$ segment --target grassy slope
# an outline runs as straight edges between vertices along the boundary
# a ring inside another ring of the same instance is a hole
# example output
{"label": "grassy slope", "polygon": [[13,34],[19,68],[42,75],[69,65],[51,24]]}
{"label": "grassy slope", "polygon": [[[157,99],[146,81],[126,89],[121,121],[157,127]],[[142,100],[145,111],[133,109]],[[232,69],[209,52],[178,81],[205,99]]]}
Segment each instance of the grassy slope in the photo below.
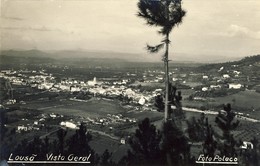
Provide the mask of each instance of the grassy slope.
{"label": "grassy slope", "polygon": [[[241,92],[231,95],[223,97],[213,98],[219,103],[233,103],[233,105],[244,108],[249,108],[254,107],[254,108],[259,110],[260,108],[260,104],[259,100],[260,98],[260,94],[256,92],[252,91],[241,91]],[[235,102],[231,101],[234,99],[235,99]]]}

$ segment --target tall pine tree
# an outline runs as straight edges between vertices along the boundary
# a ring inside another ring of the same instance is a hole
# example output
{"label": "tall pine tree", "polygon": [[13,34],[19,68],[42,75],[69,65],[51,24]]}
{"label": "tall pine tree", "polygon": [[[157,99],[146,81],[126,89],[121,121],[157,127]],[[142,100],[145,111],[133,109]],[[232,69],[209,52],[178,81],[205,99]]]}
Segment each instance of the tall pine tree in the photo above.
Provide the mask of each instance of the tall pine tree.
{"label": "tall pine tree", "polygon": [[169,37],[170,33],[174,27],[178,26],[182,22],[182,18],[184,17],[186,12],[182,9],[182,0],[139,0],[138,5],[138,16],[144,19],[149,26],[153,26],[160,27],[159,34],[161,34],[164,38],[161,43],[155,46],[153,46],[147,45],[147,50],[151,53],[156,53],[165,46],[166,47],[165,52],[162,59],[164,61],[165,73],[165,87],[166,91],[165,100],[166,105],[165,106],[165,121],[167,121],[169,117],[168,114],[168,110],[169,104],[168,106],[169,98],[168,100],[169,94],[169,69],[168,65],[169,59],[168,60],[169,52],[169,46],[170,42]]}

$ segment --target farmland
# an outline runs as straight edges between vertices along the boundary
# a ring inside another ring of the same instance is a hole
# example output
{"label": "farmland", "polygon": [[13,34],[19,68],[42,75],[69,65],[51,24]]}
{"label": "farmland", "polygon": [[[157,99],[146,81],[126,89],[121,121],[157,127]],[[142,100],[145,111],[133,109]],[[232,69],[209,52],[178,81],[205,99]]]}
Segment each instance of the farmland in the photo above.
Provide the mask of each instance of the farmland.
{"label": "farmland", "polygon": [[[61,114],[72,118],[79,117],[100,118],[105,117],[109,114],[121,114],[125,117],[131,118],[135,118],[138,122],[142,120],[147,117],[149,117],[157,127],[161,126],[164,114],[160,112],[142,111],[142,110],[137,111],[128,107],[127,109],[120,105],[118,101],[106,100],[96,98],[92,98],[92,99],[88,101],[84,101],[62,100],[40,101],[28,103],[22,106],[29,109],[36,109],[44,113],[49,113]],[[224,97],[214,98],[214,100],[206,103],[209,105],[221,106],[224,103],[232,103],[235,108],[240,110],[244,107],[249,105],[255,108],[255,112],[250,111],[250,116],[257,115],[259,108],[259,104],[256,100],[259,98],[259,94],[255,92],[249,91],[241,91],[241,92],[228,96]],[[241,121],[241,124],[238,130],[234,134],[240,139],[247,140],[251,138],[256,134],[260,132],[255,129],[259,128],[258,123],[250,127],[251,122]],[[134,132],[138,125],[130,125],[120,125],[115,127],[120,130],[127,133]],[[184,100],[184,106],[195,105],[197,108],[205,105],[205,102]],[[200,114],[191,112],[186,112],[186,120],[194,116],[198,118]],[[214,121],[215,115],[207,115],[209,118],[209,122],[214,125],[215,123]],[[219,107],[219,111],[223,108]],[[260,116],[253,116],[256,118]],[[184,130],[186,128],[184,124]],[[105,130],[104,128],[99,130]]]}
{"label": "farmland", "polygon": [[235,106],[243,108],[250,108],[254,107],[254,109],[260,111],[260,102],[259,104],[260,93],[258,93],[254,91],[250,91],[246,90],[248,91],[242,91],[235,94],[223,97],[220,97],[214,98],[215,102],[222,103],[233,103],[233,106]]}
{"label": "farmland", "polygon": [[183,103],[184,106],[191,107],[199,108],[203,106],[206,107],[208,107],[208,109],[214,109],[218,110],[221,109],[222,105],[228,103],[232,104],[232,107],[236,110],[234,111],[245,112],[250,111],[255,118],[256,118],[260,117],[259,111],[260,109],[260,103],[258,102],[260,95],[260,94],[254,91],[246,90],[245,91],[241,91],[237,93],[231,95],[225,96],[220,97],[208,98],[203,101],[197,100],[184,100]]}
{"label": "farmland", "polygon": [[105,116],[110,113],[111,114],[116,114],[124,112],[124,108],[120,106],[120,105],[113,101],[109,101],[103,100],[102,101],[93,99],[95,100],[84,102],[68,100],[56,101],[40,102],[34,103],[30,103],[24,106],[24,107],[31,108],[37,108],[42,111],[46,113],[50,113],[61,114],[71,116],[75,116],[90,117],[95,118]]}

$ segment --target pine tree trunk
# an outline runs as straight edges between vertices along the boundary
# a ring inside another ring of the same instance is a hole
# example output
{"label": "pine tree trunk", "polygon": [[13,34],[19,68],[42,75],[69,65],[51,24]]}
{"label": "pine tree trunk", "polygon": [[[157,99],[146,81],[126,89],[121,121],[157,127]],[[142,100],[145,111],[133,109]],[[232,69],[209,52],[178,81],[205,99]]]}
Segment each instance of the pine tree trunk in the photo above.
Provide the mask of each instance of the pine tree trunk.
{"label": "pine tree trunk", "polygon": [[168,72],[169,74],[168,67],[168,59],[169,43],[169,33],[167,33],[166,38],[166,48],[164,60],[165,70],[165,86],[166,90],[165,99],[165,122],[167,121],[169,117],[168,112],[169,114],[169,103],[168,105],[169,101],[169,76]]}
{"label": "pine tree trunk", "polygon": [[[165,85],[166,89],[165,100],[165,122],[167,122],[169,115],[168,116],[169,110],[169,82],[168,65],[168,60],[169,44],[169,30],[166,35],[166,47],[164,60],[165,70]],[[170,2],[167,0],[165,3],[166,17],[168,22],[169,18],[169,6]]]}

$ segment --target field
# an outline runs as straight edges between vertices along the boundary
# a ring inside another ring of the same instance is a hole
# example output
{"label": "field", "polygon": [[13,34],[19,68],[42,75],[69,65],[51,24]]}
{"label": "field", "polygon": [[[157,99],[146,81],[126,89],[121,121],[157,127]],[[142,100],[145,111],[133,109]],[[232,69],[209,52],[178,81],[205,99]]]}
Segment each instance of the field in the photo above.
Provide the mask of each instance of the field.
{"label": "field", "polygon": [[100,117],[106,116],[108,114],[118,114],[126,111],[126,110],[117,103],[118,102],[110,101],[103,100],[101,101],[97,99],[96,99],[90,101],[84,102],[67,100],[59,101],[50,101],[44,102],[30,103],[25,105],[25,107],[30,108],[32,108],[40,110],[46,113],[53,113],[71,116],[78,116],[95,118]]}
{"label": "field", "polygon": [[127,117],[132,118],[136,118],[138,122],[139,121],[140,121],[147,117],[149,117],[151,119],[162,119],[164,115],[164,113],[159,112],[155,111],[157,112],[145,111],[129,111],[124,114]]}
{"label": "field", "polygon": [[235,94],[223,97],[215,98],[214,99],[216,102],[221,103],[232,103],[232,105],[243,108],[250,108],[254,107],[255,110],[259,110],[260,112],[260,103],[259,101],[260,97],[260,93],[259,93],[252,91],[246,90],[248,91],[242,91]]}
{"label": "field", "polygon": [[236,111],[241,112],[246,114],[250,114],[250,117],[252,117],[256,119],[260,119],[260,101],[259,103],[260,94],[254,91],[251,91],[247,90],[245,91],[241,91],[235,94],[229,95],[228,96],[211,98],[210,101],[197,101],[183,100],[183,106],[186,107],[194,107],[199,109],[203,107],[208,108],[214,110],[214,109],[218,111],[222,109],[222,105],[225,104],[230,103],[234,111]]}
{"label": "field", "polygon": [[[259,120],[260,118],[260,104],[259,100],[260,98],[260,94],[256,92],[252,91],[241,91],[241,92],[231,95],[223,97],[215,98],[214,99],[216,104],[227,103],[231,103],[232,107],[235,111],[241,112],[251,115],[249,116]],[[211,104],[210,102],[209,104]]]}
{"label": "field", "polygon": [[41,112],[48,113],[62,114],[63,115],[78,117],[84,117],[97,118],[104,117],[108,114],[121,114],[125,117],[137,119],[135,120],[140,121],[147,117],[151,119],[157,120],[163,118],[164,114],[156,111],[157,112],[143,111],[139,111],[123,108],[118,102],[118,101],[107,100],[97,99],[92,99],[86,102],[80,101],[65,100],[59,101],[47,101],[28,103],[25,105],[23,105],[23,107],[40,110]]}
{"label": "field", "polygon": [[[27,103],[24,107],[37,109],[47,113],[53,113],[60,114],[77,117],[79,116],[84,117],[89,117],[94,118],[107,116],[105,115],[109,114],[121,114],[126,117],[135,118],[139,122],[145,118],[149,117],[154,125],[159,129],[162,125],[164,114],[163,112],[137,111],[126,109],[120,106],[120,104],[116,101],[111,101],[96,99],[92,99],[92,100],[85,102],[67,100],[57,101],[46,101],[30,103]],[[256,113],[259,109],[259,104],[256,100],[259,98],[259,94],[251,91],[244,91],[236,94],[224,97],[218,98],[214,98],[215,102],[213,103],[218,104],[230,102],[230,103],[234,102],[233,98],[235,98],[237,105],[238,106],[242,107],[247,104],[248,105],[250,104],[256,108]],[[240,120],[240,125],[237,130],[233,132],[233,133],[237,140],[250,141],[254,136],[260,139],[260,124]],[[100,135],[96,135],[94,140],[90,144],[98,153],[102,153],[106,149],[119,153],[120,149],[124,152],[126,148],[117,141],[106,138]],[[215,120],[216,115],[207,115],[209,122],[214,128],[217,133],[221,134],[221,132],[216,125]],[[133,132],[137,129],[137,125],[126,126],[122,125],[118,129],[124,132]],[[190,119],[193,115],[197,120],[201,113],[190,112],[186,112],[186,119]],[[186,122],[183,122],[183,130],[184,132],[187,128]],[[197,104],[205,105],[205,102],[197,102]]]}

